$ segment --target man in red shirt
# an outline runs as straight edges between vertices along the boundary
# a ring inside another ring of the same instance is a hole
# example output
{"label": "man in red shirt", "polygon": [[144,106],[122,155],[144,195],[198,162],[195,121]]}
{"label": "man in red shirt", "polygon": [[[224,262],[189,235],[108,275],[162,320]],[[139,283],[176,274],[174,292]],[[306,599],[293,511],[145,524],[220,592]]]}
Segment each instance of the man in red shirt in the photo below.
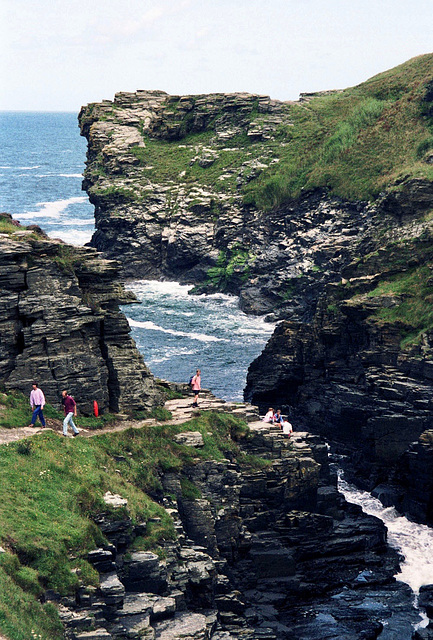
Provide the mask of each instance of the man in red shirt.
{"label": "man in red shirt", "polygon": [[73,431],[73,437],[78,436],[79,432],[72,418],[77,416],[77,409],[75,401],[72,396],[68,395],[67,391],[65,388],[62,392],[62,401],[64,408],[65,418],[63,422],[63,436],[68,436],[68,424],[71,424]]}

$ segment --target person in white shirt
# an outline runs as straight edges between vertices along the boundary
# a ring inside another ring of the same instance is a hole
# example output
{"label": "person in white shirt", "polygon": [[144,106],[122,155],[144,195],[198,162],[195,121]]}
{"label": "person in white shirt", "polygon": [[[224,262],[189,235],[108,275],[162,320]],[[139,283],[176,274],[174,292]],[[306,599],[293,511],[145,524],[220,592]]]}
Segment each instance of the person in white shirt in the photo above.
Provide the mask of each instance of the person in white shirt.
{"label": "person in white shirt", "polygon": [[30,405],[33,412],[30,427],[34,427],[38,416],[42,426],[42,427],[46,427],[45,419],[43,413],[43,409],[45,405],[45,398],[43,393],[41,389],[39,389],[38,385],[35,381],[32,385],[32,390],[30,394]]}

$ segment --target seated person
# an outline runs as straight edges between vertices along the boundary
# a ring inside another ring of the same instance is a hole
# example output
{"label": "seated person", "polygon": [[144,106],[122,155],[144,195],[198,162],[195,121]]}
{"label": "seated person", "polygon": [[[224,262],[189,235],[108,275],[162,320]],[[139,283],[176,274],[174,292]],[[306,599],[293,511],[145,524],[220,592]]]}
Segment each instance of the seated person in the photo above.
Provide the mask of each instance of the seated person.
{"label": "seated person", "polygon": [[293,431],[293,428],[290,422],[284,420],[282,424],[282,428],[284,436],[285,435],[290,436]]}
{"label": "seated person", "polygon": [[272,423],[274,414],[273,408],[269,408],[267,413],[266,414],[263,419],[263,422],[270,423]]}
{"label": "seated person", "polygon": [[284,420],[284,419],[282,415],[281,416],[281,411],[278,409],[276,413],[273,417],[273,423],[276,424],[280,424],[282,427]]}

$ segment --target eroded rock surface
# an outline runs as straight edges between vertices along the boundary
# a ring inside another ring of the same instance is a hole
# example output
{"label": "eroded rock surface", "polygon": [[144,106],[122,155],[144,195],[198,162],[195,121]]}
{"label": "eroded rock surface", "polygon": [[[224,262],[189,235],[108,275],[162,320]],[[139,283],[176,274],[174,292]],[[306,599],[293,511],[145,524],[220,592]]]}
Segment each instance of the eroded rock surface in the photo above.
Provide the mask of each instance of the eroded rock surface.
{"label": "eroded rock surface", "polygon": [[[377,518],[363,515],[359,507],[347,504],[337,490],[335,476],[328,464],[327,447],[318,436],[297,432],[289,440],[279,429],[263,423],[250,421],[251,435],[242,445],[245,454],[259,456],[263,460],[254,467],[242,467],[232,460],[200,461],[182,471],[201,494],[200,499],[185,498],[177,471],[161,473],[164,505],[173,519],[178,537],[176,542],[166,543],[164,560],[150,552],[129,552],[129,547],[144,525],[135,531],[129,520],[118,523],[117,529],[110,529],[109,522],[101,523],[111,545],[89,553],[89,559],[101,574],[101,588],[95,592],[83,587],[74,607],[62,611],[68,637],[78,639],[94,633],[117,640],[140,638],[167,640],[260,640],[318,640],[325,637],[331,640],[376,638],[384,626],[396,637],[409,639],[418,616],[413,609],[411,590],[393,579],[398,566],[398,556],[387,548],[385,527]],[[238,409],[251,419],[251,407],[239,405]],[[123,599],[119,582],[125,587]],[[111,569],[116,566],[117,580]]]}
{"label": "eroded rock surface", "polygon": [[81,411],[91,413],[95,399],[101,410],[150,409],[160,401],[154,381],[131,337],[128,322],[119,309],[119,305],[133,301],[118,280],[118,264],[102,259],[94,249],[71,247],[60,241],[51,240],[35,230],[17,227],[12,234],[0,234],[0,291],[1,295],[0,344],[0,380],[8,390],[16,389],[29,394],[33,380],[37,380],[48,401],[57,405],[64,387],[75,397]]}

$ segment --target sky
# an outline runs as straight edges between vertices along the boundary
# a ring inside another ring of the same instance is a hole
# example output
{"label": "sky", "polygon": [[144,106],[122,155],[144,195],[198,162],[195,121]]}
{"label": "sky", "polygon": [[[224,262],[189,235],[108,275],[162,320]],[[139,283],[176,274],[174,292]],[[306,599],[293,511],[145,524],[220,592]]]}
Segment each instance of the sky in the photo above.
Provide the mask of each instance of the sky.
{"label": "sky", "polygon": [[0,0],[0,110],[77,111],[87,103],[113,99],[115,92],[158,89],[174,95],[242,91],[263,94],[282,100],[296,100],[301,92],[346,88],[362,82],[415,56],[433,51],[433,3],[429,0],[72,0]]}

